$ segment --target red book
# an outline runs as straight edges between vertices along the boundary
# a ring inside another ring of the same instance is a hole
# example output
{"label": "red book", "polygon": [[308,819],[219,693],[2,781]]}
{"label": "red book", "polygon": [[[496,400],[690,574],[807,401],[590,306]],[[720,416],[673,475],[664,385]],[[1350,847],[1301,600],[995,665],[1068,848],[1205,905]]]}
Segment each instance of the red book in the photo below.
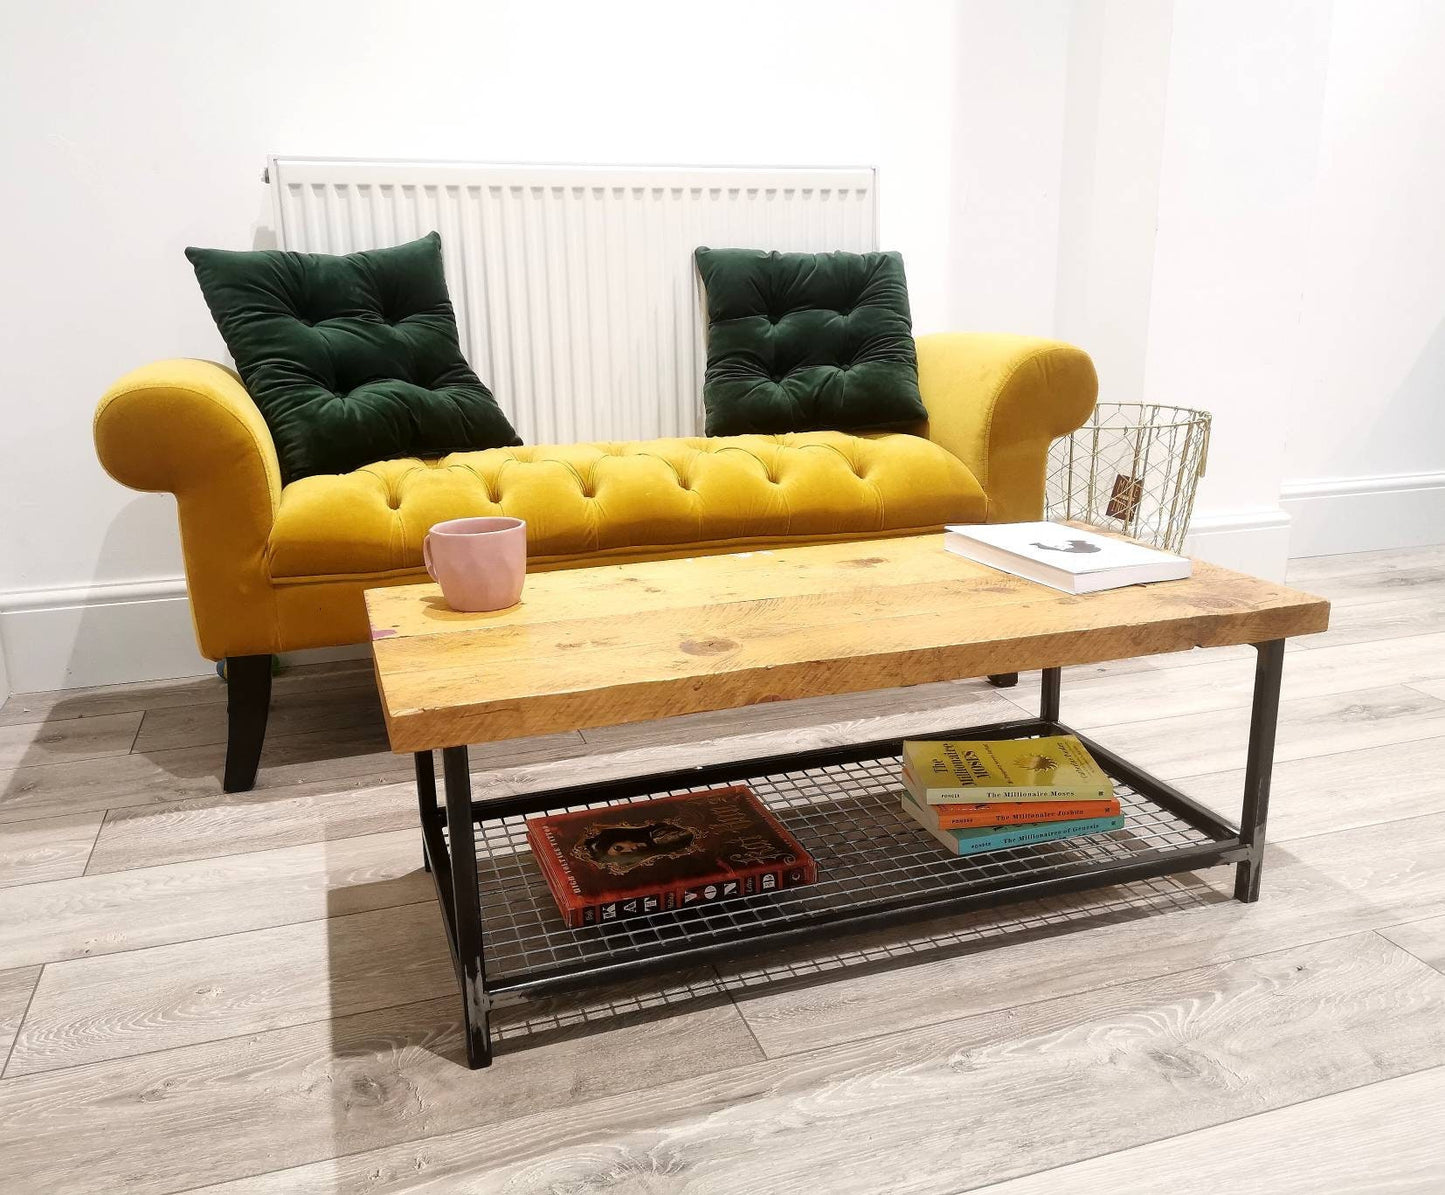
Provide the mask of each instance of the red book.
{"label": "red book", "polygon": [[731,787],[528,819],[528,841],[567,925],[573,928],[601,925],[632,917],[796,887],[816,881],[816,863],[746,786]]}

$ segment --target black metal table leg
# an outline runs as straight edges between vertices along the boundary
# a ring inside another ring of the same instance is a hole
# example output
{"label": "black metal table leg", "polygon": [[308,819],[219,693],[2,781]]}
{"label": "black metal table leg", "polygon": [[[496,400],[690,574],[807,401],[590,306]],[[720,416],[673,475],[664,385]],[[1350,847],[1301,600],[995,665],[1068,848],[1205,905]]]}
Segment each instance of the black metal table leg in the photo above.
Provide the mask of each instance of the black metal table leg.
{"label": "black metal table leg", "polygon": [[1042,720],[1057,723],[1060,716],[1061,678],[1061,668],[1049,668],[1042,671],[1042,679],[1040,715]]}
{"label": "black metal table leg", "polygon": [[466,747],[443,748],[443,765],[447,820],[455,953],[463,1001],[463,1024],[469,1068],[490,1066],[489,998],[485,979],[480,901],[476,862],[468,752]]}
{"label": "black metal table leg", "polygon": [[1247,904],[1259,899],[1266,834],[1266,824],[1273,762],[1285,640],[1274,640],[1255,644],[1257,655],[1240,832],[1241,843],[1249,850],[1249,857],[1237,864],[1234,898]]}
{"label": "black metal table leg", "polygon": [[423,869],[430,873],[432,868],[427,847],[427,828],[434,823],[439,824],[435,776],[434,757],[431,751],[415,753],[414,759],[420,819],[423,830]]}

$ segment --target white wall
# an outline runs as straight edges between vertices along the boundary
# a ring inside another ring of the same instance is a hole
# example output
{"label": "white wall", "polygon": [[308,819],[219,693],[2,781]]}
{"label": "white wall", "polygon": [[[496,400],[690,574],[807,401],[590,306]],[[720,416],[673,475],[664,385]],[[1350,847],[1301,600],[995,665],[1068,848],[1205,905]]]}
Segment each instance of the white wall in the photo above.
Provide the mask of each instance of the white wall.
{"label": "white wall", "polygon": [[1327,58],[1330,6],[1314,0],[1227,0],[1177,5],[1174,17],[1143,392],[1155,400],[1210,410],[1214,416],[1209,467],[1195,507],[1203,524],[1235,532],[1239,547],[1195,542],[1195,548],[1256,572],[1282,578],[1287,541],[1279,500],[1285,430],[1291,419],[1298,368],[1300,292],[1311,244],[1308,234]]}
{"label": "white wall", "polygon": [[13,173],[2,211],[10,236],[0,322],[0,392],[9,434],[0,440],[0,640],[16,690],[186,672],[204,667],[190,645],[171,499],[123,491],[95,465],[88,426],[95,399],[119,373],[155,357],[223,353],[180,249],[188,243],[235,247],[270,243],[269,202],[259,176],[266,153],[536,161],[878,165],[883,241],[905,252],[918,330],[952,327],[1057,332],[1094,352],[1105,399],[1151,398],[1214,410],[1217,436],[1198,510],[1197,549],[1224,561],[1277,573],[1290,537],[1302,552],[1439,537],[1445,480],[1445,163],[1445,103],[1436,62],[1445,39],[1445,7],[1406,0],[967,0],[738,2],[717,14],[693,4],[239,0],[226,6],[162,0],[5,5],[0,40],[0,148]]}
{"label": "white wall", "polygon": [[1152,289],[1174,5],[1158,0],[1079,0],[1073,7],[1067,84],[1057,279],[1058,299],[1056,334],[1089,350],[1099,374],[1101,402],[1139,402],[1144,394],[1144,375]]}
{"label": "white wall", "polygon": [[1069,0],[1034,0],[1009,7],[994,0],[968,0],[960,5],[953,99],[954,120],[951,187],[952,243],[948,259],[952,286],[951,325],[955,329],[1009,331],[1040,335],[1054,334],[1061,180],[1071,7]]}
{"label": "white wall", "polygon": [[[971,157],[981,181],[969,191],[974,216],[999,224],[987,255],[973,252],[967,273],[971,292],[1016,295],[1004,321],[1049,330],[1053,297],[1032,301],[1032,280],[1050,275],[1060,113],[1052,82],[1061,67],[1067,0],[1031,6],[915,0],[881,10],[864,0],[729,4],[726,12],[670,3],[548,3],[247,0],[225,5],[159,0],[113,5],[63,1],[6,8],[0,98],[6,112],[0,148],[24,183],[6,197],[5,227],[23,233],[10,246],[0,325],[0,392],[17,432],[0,443],[8,516],[0,524],[0,631],[10,644],[11,682],[23,689],[190,671],[203,666],[187,643],[172,499],[126,492],[101,474],[88,430],[94,401],[118,374],[159,356],[224,354],[181,250],[187,243],[242,248],[271,243],[262,167],[267,153],[517,161],[743,164],[875,164],[881,172],[881,239],[905,254],[918,330],[950,327],[957,304],[952,197],[955,112],[1013,112],[1011,138],[1049,141],[1053,166],[1020,186],[1020,153],[1011,140],[981,143]],[[993,72],[971,82],[958,66],[974,45],[995,47]],[[996,64],[1038,42],[1053,42],[1049,57],[1022,71]],[[1002,222],[1023,201],[1015,224]]]}
{"label": "white wall", "polygon": [[1445,91],[1440,55],[1445,43],[1445,5],[1391,0],[1336,0],[1329,46],[1329,66],[1322,113],[1316,195],[1308,233],[1313,252],[1304,273],[1296,402],[1285,440],[1284,504],[1293,516],[1292,549],[1295,555],[1436,542],[1445,539],[1445,192]]}
{"label": "white wall", "polygon": [[1445,96],[1437,66],[1445,37],[1445,7],[1406,0],[1078,0],[1074,9],[1059,260],[1059,333],[1090,348],[1101,373],[1101,397],[1199,406],[1214,413],[1214,442],[1195,512],[1193,552],[1268,576],[1281,576],[1287,556],[1440,542],[1445,536],[1445,161]]}

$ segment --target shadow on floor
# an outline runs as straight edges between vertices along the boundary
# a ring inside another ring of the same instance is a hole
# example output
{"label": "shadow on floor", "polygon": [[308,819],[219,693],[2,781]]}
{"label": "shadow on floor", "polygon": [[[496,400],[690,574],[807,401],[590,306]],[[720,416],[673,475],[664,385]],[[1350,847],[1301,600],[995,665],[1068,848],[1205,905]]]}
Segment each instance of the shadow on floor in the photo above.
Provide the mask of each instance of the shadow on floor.
{"label": "shadow on floor", "polygon": [[[499,1057],[562,1041],[583,1039],[630,1025],[698,1011],[731,1000],[745,1017],[749,1002],[797,990],[965,956],[1015,944],[1059,937],[1100,927],[1223,902],[1231,897],[1197,876],[1184,874],[1047,901],[1037,901],[868,932],[857,932],[812,946],[773,950],[620,983],[526,999],[504,997],[491,1016],[494,1053]],[[413,999],[437,998],[437,1020],[427,1048],[458,1065],[465,1065],[460,1033],[460,997],[441,929],[441,914],[431,898],[417,915],[432,931],[418,934],[407,963],[395,958],[402,971],[426,973],[428,982],[414,990]],[[339,995],[356,987],[358,965],[369,975],[375,966],[375,951],[360,959],[350,944],[332,944],[332,985]],[[409,1021],[415,1011],[395,1009],[398,1018]]]}

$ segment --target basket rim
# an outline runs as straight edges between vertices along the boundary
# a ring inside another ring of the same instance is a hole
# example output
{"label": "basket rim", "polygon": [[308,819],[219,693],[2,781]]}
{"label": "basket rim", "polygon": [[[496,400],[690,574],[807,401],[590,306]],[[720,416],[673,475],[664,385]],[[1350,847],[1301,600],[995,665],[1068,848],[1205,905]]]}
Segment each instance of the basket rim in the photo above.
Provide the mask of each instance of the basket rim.
{"label": "basket rim", "polygon": [[[1137,429],[1157,430],[1195,425],[1206,426],[1212,422],[1212,413],[1204,410],[1163,404],[1136,402],[1098,402],[1086,421],[1070,435],[1095,429],[1117,431]],[[1101,423],[1100,418],[1115,414],[1127,415],[1132,412],[1149,412],[1150,414],[1119,422]]]}

